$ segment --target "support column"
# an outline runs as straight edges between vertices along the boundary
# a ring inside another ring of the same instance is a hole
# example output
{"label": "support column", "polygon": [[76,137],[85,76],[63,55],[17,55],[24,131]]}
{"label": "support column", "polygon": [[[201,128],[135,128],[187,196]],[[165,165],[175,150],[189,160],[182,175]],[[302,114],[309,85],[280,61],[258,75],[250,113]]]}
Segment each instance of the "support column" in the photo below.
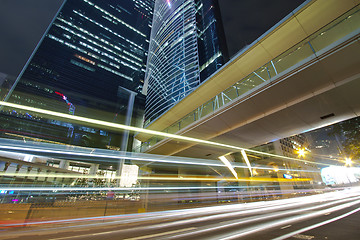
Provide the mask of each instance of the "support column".
{"label": "support column", "polygon": [[61,160],[59,166],[59,168],[68,170],[68,168],[70,164],[71,163],[67,160]]}
{"label": "support column", "polygon": [[91,164],[89,172],[89,175],[96,175],[97,172],[99,168],[99,164]]}
{"label": "support column", "polygon": [[[125,92],[130,94],[128,102],[126,117],[125,121],[125,125],[130,126],[131,124],[133,109],[134,107],[135,97],[137,94],[137,93],[121,87],[119,87],[118,92],[119,95],[121,91],[122,92]],[[121,151],[127,151],[129,136],[129,132],[128,130],[124,130],[120,148]],[[119,163],[117,172],[116,176],[121,176],[122,169],[125,163],[125,158],[124,160],[123,158],[119,160]],[[120,183],[120,179],[117,180],[117,185],[121,184]]]}

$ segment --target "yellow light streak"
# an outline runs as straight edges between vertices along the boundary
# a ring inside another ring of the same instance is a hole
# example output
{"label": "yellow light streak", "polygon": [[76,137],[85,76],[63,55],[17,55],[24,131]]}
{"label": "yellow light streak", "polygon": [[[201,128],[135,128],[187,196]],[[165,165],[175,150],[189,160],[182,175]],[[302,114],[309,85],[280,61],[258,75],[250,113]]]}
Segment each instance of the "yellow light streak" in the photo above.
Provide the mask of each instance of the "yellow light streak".
{"label": "yellow light streak", "polygon": [[[100,120],[94,119],[78,116],[48,110],[22,105],[1,101],[0,100],[0,105],[13,108],[20,109],[35,113],[44,114],[46,115],[73,121],[76,123],[80,122],[82,123],[93,124],[101,126],[109,127],[115,129],[127,130],[134,132],[139,132],[151,135],[162,136],[168,138],[183,140],[185,141],[198,143],[231,149],[239,151],[243,150],[249,152],[255,153],[267,156],[273,157],[295,161],[299,161],[309,163],[314,163],[314,162],[278,155],[258,151],[231,145],[194,138],[152,130],[141,128],[120,124],[108,122]],[[333,166],[331,164],[317,163],[318,164],[329,166]]]}
{"label": "yellow light streak", "polygon": [[[218,181],[241,182],[245,181],[264,182],[286,182],[311,181],[311,178],[295,178],[291,179],[279,178],[265,178],[259,177],[237,178],[216,178],[196,176],[188,177],[184,176],[180,177],[157,177],[146,176],[142,177],[138,177],[137,179],[142,180],[170,181]],[[49,174],[15,173],[17,174],[11,173],[0,173],[0,176],[26,177],[36,177],[40,178],[42,177],[53,178],[57,177],[58,178],[70,178],[91,179],[121,179],[121,176],[108,177],[108,176],[89,175],[75,174]]]}

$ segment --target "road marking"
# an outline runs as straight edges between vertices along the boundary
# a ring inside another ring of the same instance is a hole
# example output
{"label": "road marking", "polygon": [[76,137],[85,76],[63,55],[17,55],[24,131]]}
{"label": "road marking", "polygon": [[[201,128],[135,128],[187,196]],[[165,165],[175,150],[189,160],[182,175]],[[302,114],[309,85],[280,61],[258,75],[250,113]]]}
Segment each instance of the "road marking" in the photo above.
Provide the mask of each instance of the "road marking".
{"label": "road marking", "polygon": [[322,226],[338,220],[346,217],[350,215],[359,211],[360,211],[360,207],[349,212],[334,218],[318,223],[304,228],[290,233],[273,239],[274,240],[283,240],[295,236],[293,235],[298,235],[301,233],[306,232],[311,230]]}
{"label": "road marking", "polygon": [[128,238],[123,240],[137,240],[144,239],[148,238],[161,236],[170,234],[182,232],[190,230],[194,230],[197,228],[193,227],[190,227],[192,228],[188,228],[176,230],[172,231],[164,232],[156,234],[142,236],[133,238]]}
{"label": "road marking", "polygon": [[301,234],[297,234],[291,237],[294,237],[292,238],[302,239],[309,240],[314,238],[314,236],[305,235]]}
{"label": "road marking", "polygon": [[293,225],[287,225],[283,227],[281,227],[281,229],[285,229],[291,227]]}

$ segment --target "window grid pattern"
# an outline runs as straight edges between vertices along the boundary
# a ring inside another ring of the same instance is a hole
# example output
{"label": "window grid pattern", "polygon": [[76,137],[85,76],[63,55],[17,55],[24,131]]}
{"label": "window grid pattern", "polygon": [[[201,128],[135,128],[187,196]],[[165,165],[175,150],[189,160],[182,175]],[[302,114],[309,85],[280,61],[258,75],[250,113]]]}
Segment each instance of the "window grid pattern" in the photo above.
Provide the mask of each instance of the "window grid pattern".
{"label": "window grid pattern", "polygon": [[147,85],[147,97],[145,111],[146,124],[152,121],[193,91],[195,87],[199,85],[200,81],[196,18],[196,6],[194,0],[173,0],[169,5],[167,1],[157,0],[155,4],[153,23],[150,41],[149,52],[145,80]]}

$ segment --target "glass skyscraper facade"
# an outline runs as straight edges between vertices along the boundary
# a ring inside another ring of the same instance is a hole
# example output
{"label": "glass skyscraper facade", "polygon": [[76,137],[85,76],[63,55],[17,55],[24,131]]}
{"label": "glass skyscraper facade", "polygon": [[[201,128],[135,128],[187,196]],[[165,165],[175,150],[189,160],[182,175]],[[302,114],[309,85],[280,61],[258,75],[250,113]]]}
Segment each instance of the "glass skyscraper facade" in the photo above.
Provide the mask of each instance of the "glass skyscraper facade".
{"label": "glass skyscraper facade", "polygon": [[205,80],[226,62],[228,58],[224,35],[217,0],[155,0],[153,24],[151,34],[145,81],[144,93],[147,94],[145,112],[145,126],[146,126],[182,99],[194,90],[201,82]]}
{"label": "glass skyscraper facade", "polygon": [[220,68],[223,64],[229,60],[228,51],[225,38],[225,35],[222,22],[218,0],[210,0],[206,1],[202,0],[195,0],[197,12],[196,11],[197,31],[198,49],[199,59],[200,81],[204,81]]}
{"label": "glass skyscraper facade", "polygon": [[[17,83],[14,91],[9,93],[8,100],[14,103],[60,112],[118,123],[141,125],[145,100],[142,94],[151,27],[154,1],[150,0],[67,0],[46,35],[34,56],[31,60],[21,78]],[[22,111],[17,111],[4,108],[1,113],[1,120],[3,127],[1,134],[9,133],[4,137],[15,136],[21,136],[37,138],[57,142],[102,147],[106,145],[119,146],[121,141],[121,133],[112,134],[108,131],[103,129],[96,129],[49,119]],[[128,110],[130,105],[132,110],[131,122],[127,123]]]}

